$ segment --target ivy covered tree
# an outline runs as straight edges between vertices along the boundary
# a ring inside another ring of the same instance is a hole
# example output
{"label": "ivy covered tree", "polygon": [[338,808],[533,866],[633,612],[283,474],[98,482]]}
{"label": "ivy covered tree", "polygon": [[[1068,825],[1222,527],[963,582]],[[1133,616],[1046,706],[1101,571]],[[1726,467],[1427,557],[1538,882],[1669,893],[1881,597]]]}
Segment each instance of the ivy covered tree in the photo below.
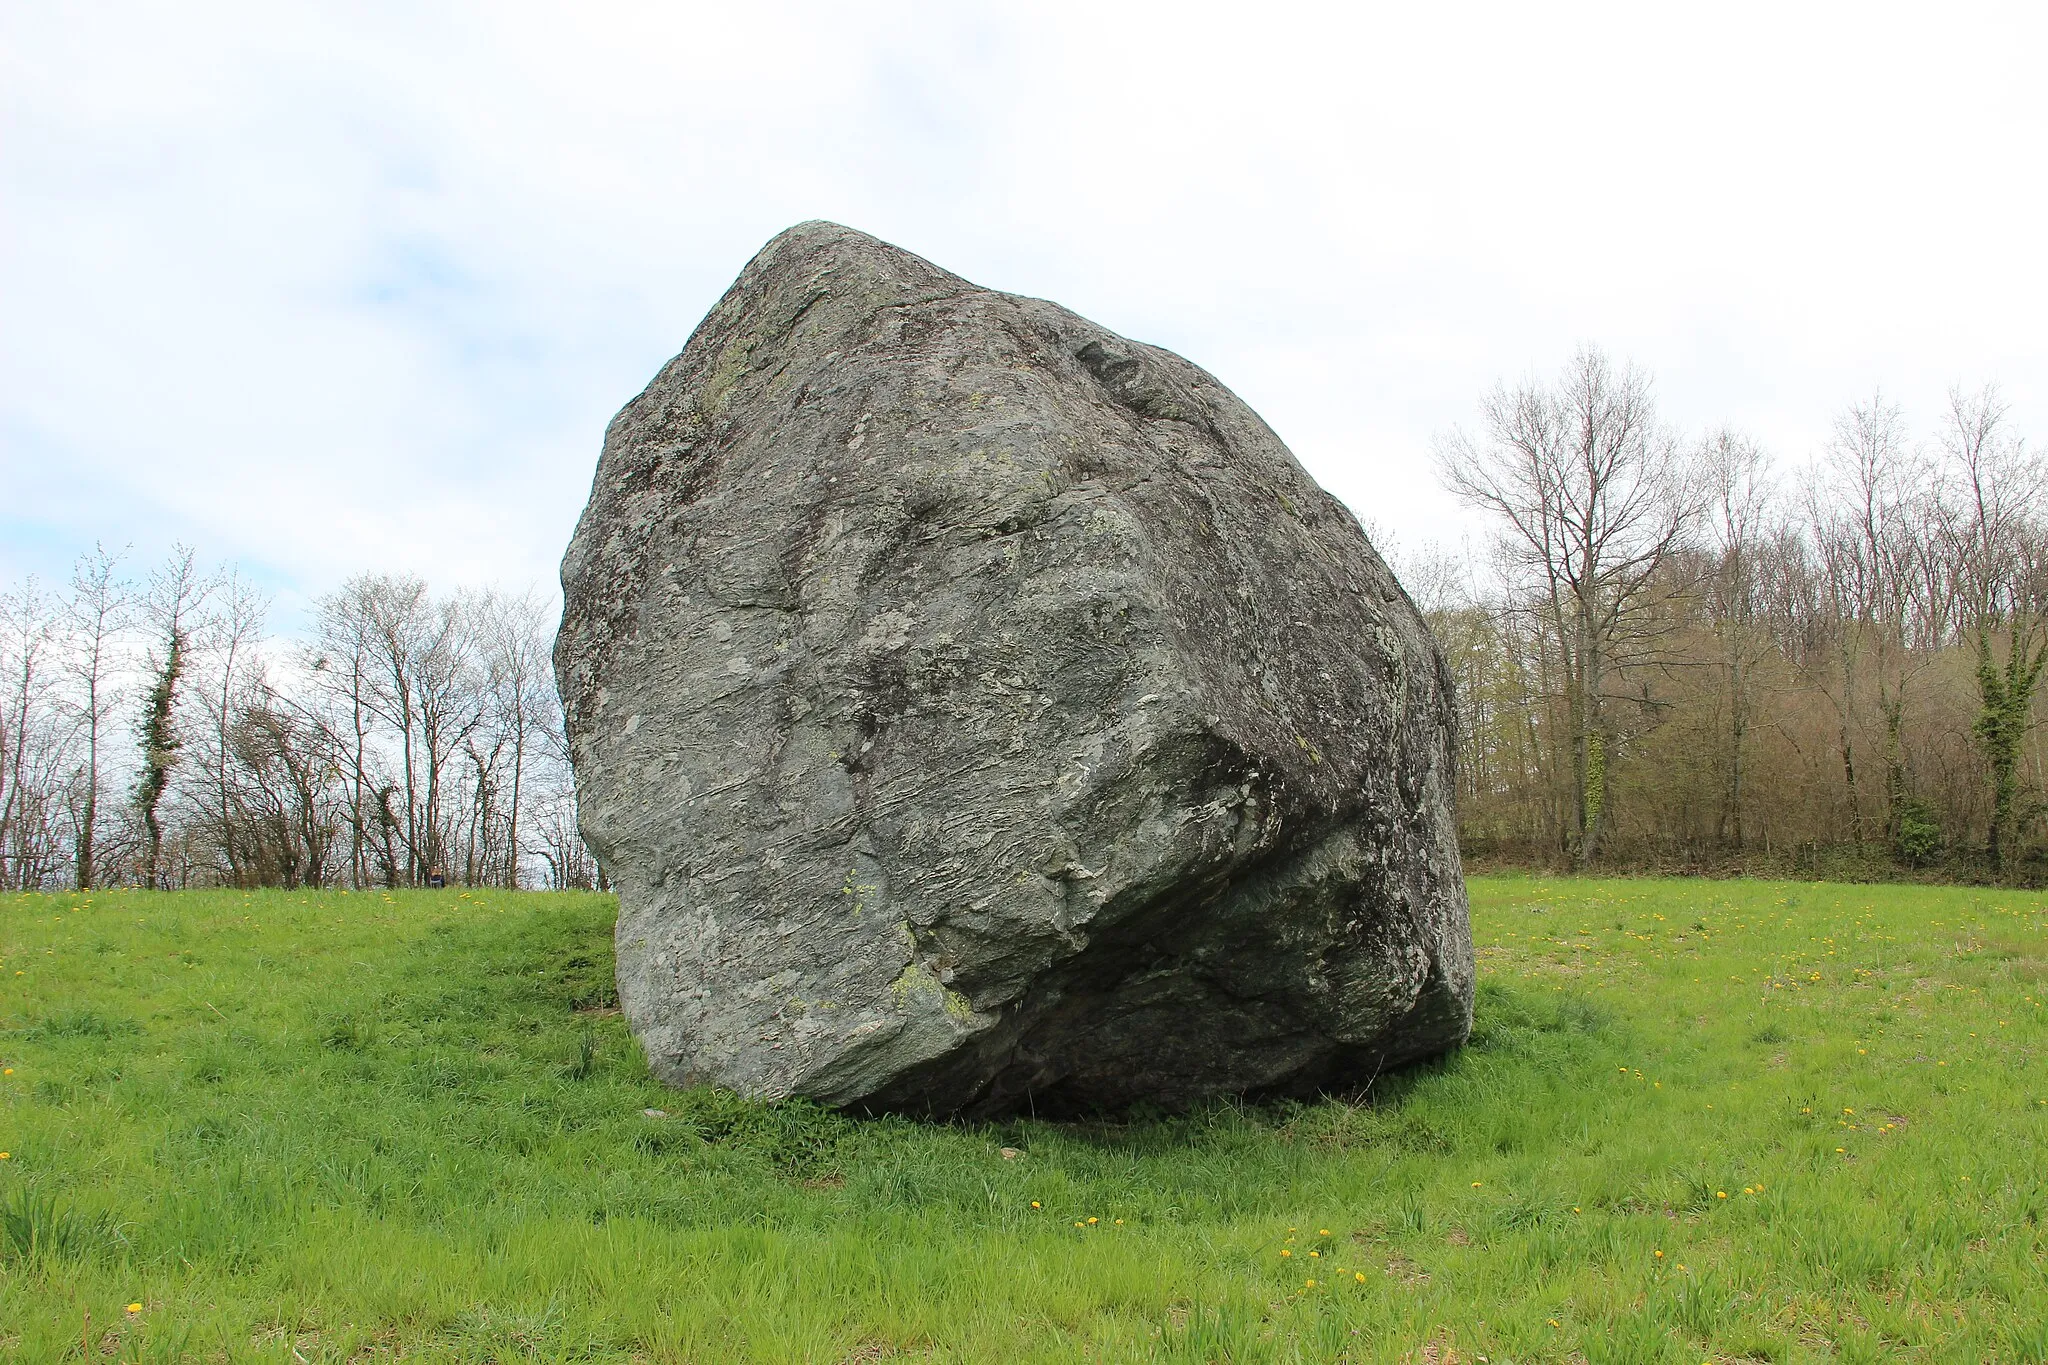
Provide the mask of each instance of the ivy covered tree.
{"label": "ivy covered tree", "polygon": [[2021,753],[2032,722],[2032,700],[2048,661],[2048,627],[2043,611],[2048,591],[2048,570],[2032,525],[2048,480],[2048,468],[2006,429],[2006,407],[1993,388],[1971,395],[1952,391],[1945,445],[1955,471],[1955,503],[1947,519],[1971,621],[1979,711],[1970,730],[1984,757],[1992,792],[1985,851],[1994,872],[2003,871],[2014,830],[2022,815]]}
{"label": "ivy covered tree", "polygon": [[148,685],[139,724],[140,773],[134,798],[146,835],[145,886],[162,885],[163,826],[161,808],[181,746],[176,715],[182,681],[187,667],[193,621],[209,589],[197,573],[192,549],[177,545],[164,566],[151,575],[144,605],[153,641],[147,661]]}

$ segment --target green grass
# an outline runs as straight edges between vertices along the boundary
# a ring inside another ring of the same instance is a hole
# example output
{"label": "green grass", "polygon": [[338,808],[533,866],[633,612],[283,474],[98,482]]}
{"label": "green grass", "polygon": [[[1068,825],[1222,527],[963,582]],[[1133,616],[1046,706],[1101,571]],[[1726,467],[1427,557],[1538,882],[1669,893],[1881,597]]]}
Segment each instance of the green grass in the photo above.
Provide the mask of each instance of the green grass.
{"label": "green grass", "polygon": [[931,1126],[666,1090],[651,1081],[611,1001],[608,898],[506,894],[109,893],[0,900],[0,1340],[0,1360],[94,1359],[260,1361],[1162,1360],[1451,1361],[2048,1360],[2048,1065],[2048,896],[1987,890],[1779,883],[1491,879],[1472,885],[1482,979],[1474,1042],[1450,1060],[1380,1080],[1367,1102],[1245,1107],[1103,1125]]}

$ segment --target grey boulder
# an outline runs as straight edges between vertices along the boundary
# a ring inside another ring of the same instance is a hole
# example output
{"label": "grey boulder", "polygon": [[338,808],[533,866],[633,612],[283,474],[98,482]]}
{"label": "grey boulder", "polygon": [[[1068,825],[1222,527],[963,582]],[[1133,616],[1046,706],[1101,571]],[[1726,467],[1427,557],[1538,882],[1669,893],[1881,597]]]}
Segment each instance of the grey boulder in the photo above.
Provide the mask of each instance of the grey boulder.
{"label": "grey boulder", "polygon": [[563,572],[565,611],[555,656],[587,840],[618,889],[617,970],[621,1006],[660,1078],[873,1110],[978,1114],[1179,1106],[1215,1092],[1297,1094],[1364,1084],[1380,1070],[1455,1047],[1469,1032],[1475,969],[1451,808],[1451,690],[1436,642],[1350,513],[1311,479],[1263,422],[1214,378],[1172,353],[1124,339],[1053,304],[983,289],[858,231],[814,221],[780,234],[754,258],[676,358],[614,419]]}

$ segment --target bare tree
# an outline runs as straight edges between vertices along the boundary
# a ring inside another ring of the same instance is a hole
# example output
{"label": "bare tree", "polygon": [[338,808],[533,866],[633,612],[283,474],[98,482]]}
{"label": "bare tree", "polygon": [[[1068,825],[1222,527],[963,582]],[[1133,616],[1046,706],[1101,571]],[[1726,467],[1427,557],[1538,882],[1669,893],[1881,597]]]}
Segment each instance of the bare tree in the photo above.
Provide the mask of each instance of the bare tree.
{"label": "bare tree", "polygon": [[2048,480],[2048,467],[2006,430],[2007,407],[1992,387],[1973,394],[1952,389],[1944,445],[1958,486],[1959,502],[1949,519],[1969,622],[1980,708],[1972,729],[1989,770],[1992,799],[1985,851],[1995,872],[2003,869],[2019,808],[2019,756],[2031,724],[2032,700],[2048,662],[2048,623],[2042,615],[2042,534],[2036,519]]}
{"label": "bare tree", "polygon": [[1769,655],[1773,642],[1760,624],[1761,554],[1768,530],[1772,494],[1767,459],[1753,439],[1724,426],[1707,437],[1699,457],[1709,496],[1709,524],[1714,561],[1710,600],[1727,696],[1726,745],[1724,780],[1716,837],[1739,850],[1745,843],[1743,814],[1745,755],[1754,707],[1752,670]]}
{"label": "bare tree", "polygon": [[1626,364],[1618,372],[1601,352],[1584,347],[1553,386],[1498,387],[1481,403],[1485,434],[1478,442],[1455,430],[1437,443],[1440,476],[1458,498],[1501,519],[1509,561],[1535,583],[1561,667],[1571,771],[1571,853],[1582,867],[1596,855],[1609,817],[1609,759],[1615,733],[1609,716],[1609,690],[1627,648],[1638,641],[1659,576],[1702,507],[1699,483],[1677,441],[1657,420],[1650,377]]}
{"label": "bare tree", "polygon": [[[423,879],[433,852],[427,832],[434,803],[421,799],[437,787],[438,774],[422,779],[417,654],[432,650],[431,621],[433,610],[426,584],[418,578],[365,574],[350,580],[332,602],[343,646],[360,652],[350,665],[360,671],[357,724],[364,727],[364,716],[387,727],[398,748],[395,781],[369,773],[359,729],[356,761],[365,819],[378,827],[368,840],[379,855],[385,882],[413,884]],[[404,811],[393,811],[392,800],[402,794]],[[405,851],[402,858],[394,844],[394,835]],[[422,820],[422,806],[428,807],[429,819]]]}
{"label": "bare tree", "polygon": [[229,735],[236,773],[233,836],[240,846],[239,872],[250,884],[292,887],[321,885],[328,875],[330,854],[338,831],[338,770],[324,729],[260,677],[251,680]]}
{"label": "bare tree", "polygon": [[271,692],[261,675],[261,650],[269,606],[268,598],[232,567],[215,582],[207,610],[194,633],[194,656],[205,679],[199,696],[205,716],[205,810],[229,885],[262,884],[264,879],[245,868],[244,822],[238,799],[237,739],[244,713],[263,706],[262,698]]}
{"label": "bare tree", "polygon": [[360,577],[318,600],[314,641],[309,652],[310,671],[320,699],[321,724],[341,768],[347,793],[346,812],[350,842],[349,878],[356,890],[370,885],[369,860],[374,848],[371,826],[377,802],[372,777],[371,732],[377,718],[372,704],[372,580]]}
{"label": "bare tree", "polygon": [[509,784],[505,808],[504,861],[493,877],[510,889],[520,883],[520,822],[527,792],[527,777],[535,759],[536,737],[546,728],[551,710],[558,709],[544,614],[530,591],[517,597],[488,596],[480,601],[477,617],[486,664],[491,725],[506,746]]}
{"label": "bare tree", "polygon": [[353,649],[359,638],[363,663],[360,708],[379,723],[395,749],[390,777],[362,772],[370,830],[366,840],[382,859],[387,879],[416,885],[445,868],[457,828],[451,795],[452,763],[484,721],[486,703],[472,624],[474,600],[462,598],[435,599],[418,578],[364,575],[345,585],[332,613],[343,643]]}
{"label": "bare tree", "polygon": [[546,686],[533,735],[538,780],[534,784],[533,816],[528,828],[539,831],[531,849],[547,869],[547,884],[554,889],[608,890],[607,876],[580,837],[578,806],[565,717],[556,688]]}
{"label": "bare tree", "polygon": [[32,575],[17,592],[0,596],[0,889],[29,889],[43,884],[51,873],[56,854],[55,783],[65,760],[65,735],[58,730],[53,697],[55,678],[52,655],[58,643],[58,620],[50,601]]}
{"label": "bare tree", "polygon": [[102,544],[79,558],[74,568],[66,612],[70,636],[67,668],[74,691],[72,703],[85,744],[85,758],[76,786],[73,844],[75,885],[82,891],[96,886],[99,872],[99,800],[102,789],[102,740],[121,697],[114,676],[119,670],[119,639],[128,622],[130,586],[117,575],[122,554],[108,552]]}
{"label": "bare tree", "polygon": [[1838,712],[1838,743],[1849,834],[1859,844],[1867,837],[1856,756],[1858,698],[1867,684],[1874,686],[1883,730],[1885,833],[1893,841],[1908,792],[1902,734],[1916,660],[1910,628],[1918,566],[1925,549],[1925,508],[1916,505],[1929,473],[1913,450],[1901,410],[1879,393],[1839,415],[1825,455],[1824,478],[1809,486],[1808,513],[1824,573],[1837,672],[1828,690]]}

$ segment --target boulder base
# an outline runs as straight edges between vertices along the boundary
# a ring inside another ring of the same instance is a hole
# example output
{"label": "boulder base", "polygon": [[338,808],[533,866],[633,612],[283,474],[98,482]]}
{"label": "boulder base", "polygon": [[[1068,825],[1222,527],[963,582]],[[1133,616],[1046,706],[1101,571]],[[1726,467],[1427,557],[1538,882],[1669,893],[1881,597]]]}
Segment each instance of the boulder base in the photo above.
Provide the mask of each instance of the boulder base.
{"label": "boulder base", "polygon": [[1129,341],[1050,303],[988,291],[854,230],[810,222],[769,242],[670,364],[610,424],[592,494],[564,563],[565,615],[556,650],[586,838],[617,888],[619,999],[658,1076],[875,1110],[980,1114],[1180,1105],[1217,1092],[1299,1093],[1362,1084],[1380,1070],[1456,1046],[1470,1028],[1474,961],[1451,809],[1451,693],[1437,644],[1350,512],[1315,484],[1261,420],[1216,380],[1175,354]]}

